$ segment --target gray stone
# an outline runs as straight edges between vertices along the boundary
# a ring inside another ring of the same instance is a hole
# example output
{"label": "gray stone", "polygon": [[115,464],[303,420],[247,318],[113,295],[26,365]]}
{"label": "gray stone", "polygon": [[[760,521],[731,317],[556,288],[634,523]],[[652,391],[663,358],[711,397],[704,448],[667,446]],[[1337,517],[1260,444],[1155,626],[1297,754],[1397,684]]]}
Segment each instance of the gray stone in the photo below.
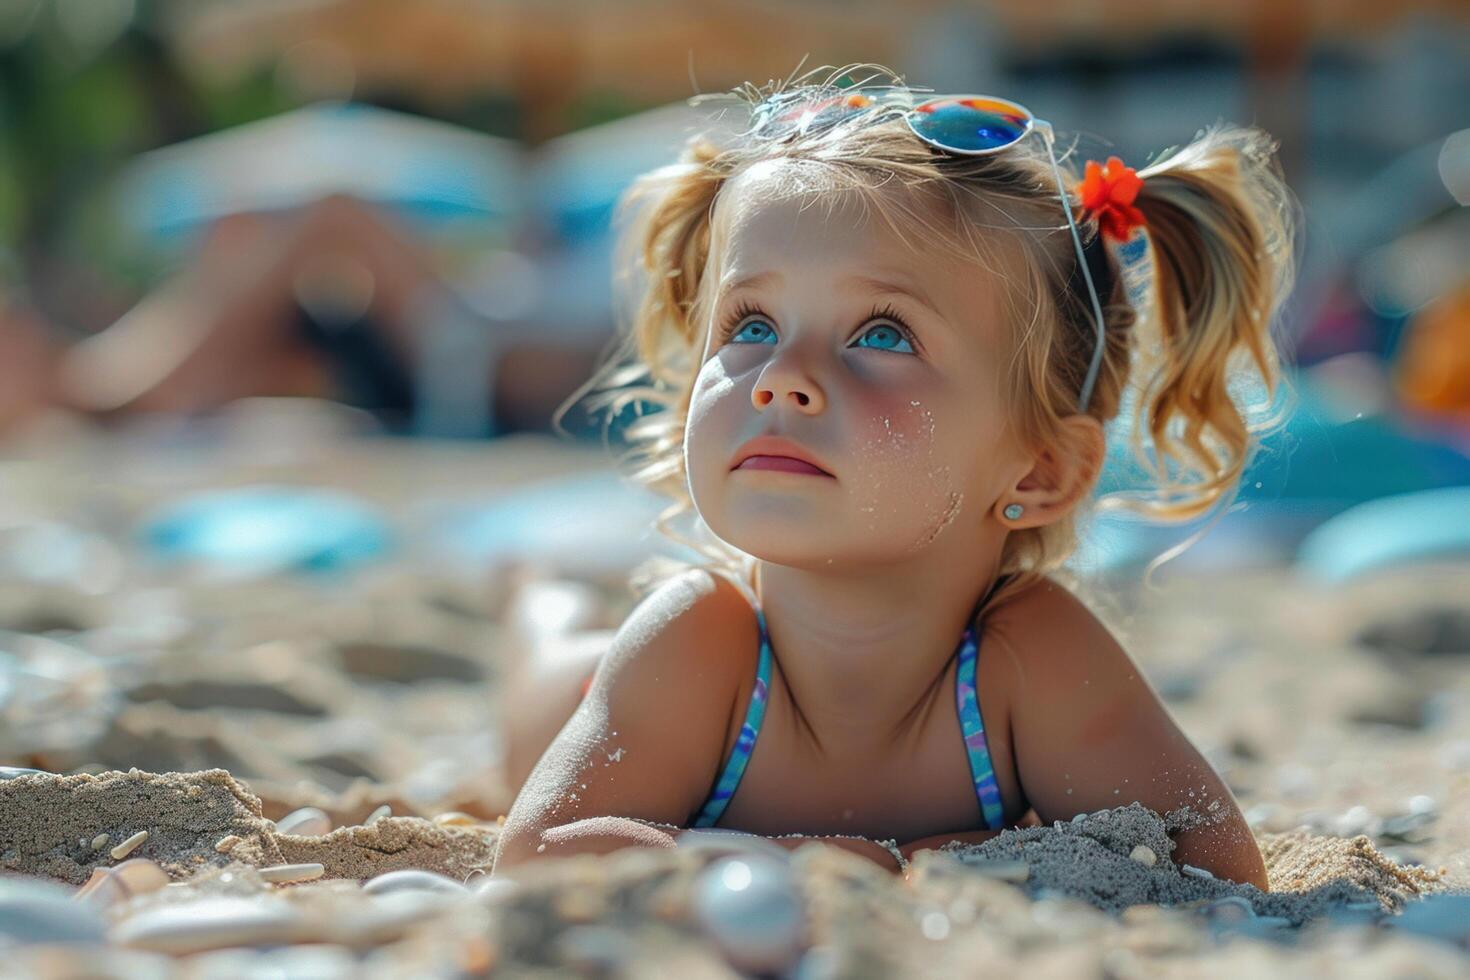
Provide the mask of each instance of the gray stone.
{"label": "gray stone", "polygon": [[49,881],[11,876],[0,876],[0,935],[21,943],[100,943],[105,941],[106,931],[104,920],[96,908],[88,904],[72,901],[72,890]]}

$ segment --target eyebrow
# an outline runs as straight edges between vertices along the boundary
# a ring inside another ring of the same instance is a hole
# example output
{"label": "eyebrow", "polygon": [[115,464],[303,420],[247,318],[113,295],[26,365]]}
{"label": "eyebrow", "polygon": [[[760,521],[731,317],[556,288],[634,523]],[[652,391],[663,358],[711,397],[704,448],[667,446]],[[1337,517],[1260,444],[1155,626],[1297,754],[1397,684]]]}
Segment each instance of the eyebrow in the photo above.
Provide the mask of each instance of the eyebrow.
{"label": "eyebrow", "polygon": [[[898,294],[909,298],[941,320],[946,319],[935,305],[918,291],[902,283],[866,275],[855,275],[843,280],[843,284],[863,287],[873,292]],[[779,270],[769,270],[764,272],[726,281],[719,289],[717,304],[722,303],[731,293],[744,289],[759,289],[774,281],[781,281],[785,278]]]}

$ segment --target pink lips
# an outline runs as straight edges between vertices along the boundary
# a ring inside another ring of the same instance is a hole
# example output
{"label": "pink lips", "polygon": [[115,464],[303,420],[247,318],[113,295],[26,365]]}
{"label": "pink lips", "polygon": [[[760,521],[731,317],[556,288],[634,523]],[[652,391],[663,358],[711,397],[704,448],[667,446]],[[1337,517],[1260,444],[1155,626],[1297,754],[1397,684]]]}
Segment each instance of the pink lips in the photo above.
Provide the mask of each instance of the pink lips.
{"label": "pink lips", "polygon": [[791,457],[768,455],[756,455],[746,458],[736,469],[752,469],[773,470],[822,476],[829,476],[825,472],[809,463]]}
{"label": "pink lips", "polygon": [[763,434],[748,441],[739,448],[733,458],[736,462],[730,469],[761,469],[821,476],[834,478],[821,459],[809,452],[805,447],[790,439],[772,434]]}

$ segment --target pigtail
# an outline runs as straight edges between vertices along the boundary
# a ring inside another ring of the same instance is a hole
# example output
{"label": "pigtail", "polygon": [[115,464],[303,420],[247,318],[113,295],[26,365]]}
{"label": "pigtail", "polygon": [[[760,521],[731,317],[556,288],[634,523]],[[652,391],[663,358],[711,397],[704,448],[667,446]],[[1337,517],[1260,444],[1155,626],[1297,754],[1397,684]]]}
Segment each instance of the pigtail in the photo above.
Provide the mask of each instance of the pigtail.
{"label": "pigtail", "polygon": [[[1207,512],[1228,495],[1231,501],[1262,434],[1284,420],[1289,411],[1263,416],[1285,385],[1272,326],[1295,280],[1300,205],[1284,181],[1274,152],[1278,144],[1261,130],[1216,124],[1187,146],[1138,171],[1145,182],[1134,203],[1146,218],[1156,274],[1152,308],[1138,311],[1126,402],[1132,401],[1132,452],[1155,476],[1159,492],[1149,500],[1100,501],[1099,510],[1121,505],[1169,522],[1187,521]],[[1152,460],[1142,447],[1145,432],[1154,450]],[[1265,396],[1263,403],[1246,404],[1252,394]]]}
{"label": "pigtail", "polygon": [[[735,556],[717,539],[695,540],[676,531],[671,522],[692,509],[682,464],[682,436],[703,341],[700,289],[710,254],[712,213],[717,194],[731,174],[723,149],[703,133],[689,137],[677,161],[639,176],[621,196],[613,213],[615,314],[619,326],[613,349],[593,376],[566,399],[553,420],[557,428],[567,409],[584,400],[588,415],[603,415],[605,446],[609,426],[631,406],[638,417],[622,432],[629,449],[616,461],[635,481],[674,500],[654,521],[659,533],[704,555],[717,566],[735,569]],[[655,556],[633,571],[629,581],[634,592],[645,592],[689,564]]]}

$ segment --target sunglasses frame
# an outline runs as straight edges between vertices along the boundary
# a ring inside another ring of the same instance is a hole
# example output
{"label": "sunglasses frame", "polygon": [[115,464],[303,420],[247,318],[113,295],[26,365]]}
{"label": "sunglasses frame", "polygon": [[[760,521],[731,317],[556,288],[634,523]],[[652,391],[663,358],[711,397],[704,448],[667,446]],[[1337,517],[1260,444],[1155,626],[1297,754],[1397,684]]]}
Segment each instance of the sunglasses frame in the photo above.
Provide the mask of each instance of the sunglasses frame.
{"label": "sunglasses frame", "polygon": [[[857,110],[893,105],[903,109],[905,122],[916,137],[926,144],[946,152],[966,156],[984,156],[1008,149],[1034,131],[1043,137],[1081,271],[1088,289],[1096,325],[1095,348],[1080,396],[1079,412],[1086,411],[1101,363],[1105,345],[1104,319],[1100,301],[1061,176],[1054,150],[1054,131],[1050,122],[1039,118],[1024,105],[1003,97],[981,94],[939,95],[895,88],[875,91],[839,92],[816,102],[809,102],[805,93],[782,93],[767,99],[756,107],[754,132],[779,138],[806,133],[831,106],[845,103]],[[1025,118],[1026,126],[1014,140],[996,146],[974,149],[953,146],[924,133],[915,122],[919,112],[937,103],[964,103],[970,100],[984,100],[1012,108]],[[795,125],[772,134],[771,130],[795,114]],[[791,107],[779,112],[785,102],[793,103]],[[917,93],[924,96],[915,102]]]}

